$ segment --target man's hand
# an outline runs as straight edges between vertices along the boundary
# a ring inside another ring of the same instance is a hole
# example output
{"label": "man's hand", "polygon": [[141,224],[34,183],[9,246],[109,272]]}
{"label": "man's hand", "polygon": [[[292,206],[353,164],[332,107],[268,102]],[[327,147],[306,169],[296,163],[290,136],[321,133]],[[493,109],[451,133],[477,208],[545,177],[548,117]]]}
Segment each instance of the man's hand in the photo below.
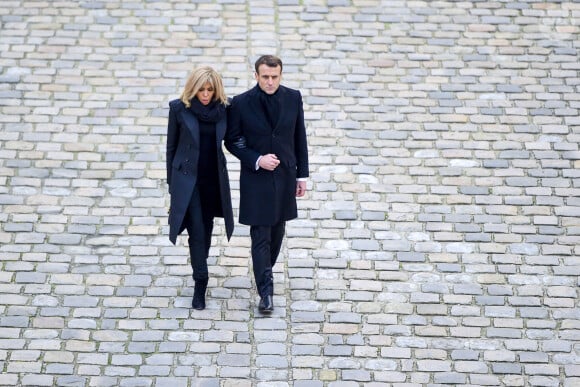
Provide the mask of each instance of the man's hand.
{"label": "man's hand", "polygon": [[266,154],[261,157],[258,163],[259,167],[266,170],[271,171],[275,170],[277,166],[278,166],[280,162],[275,154]]}
{"label": "man's hand", "polygon": [[307,186],[306,181],[297,181],[296,186],[296,197],[301,197],[305,195],[307,188]]}

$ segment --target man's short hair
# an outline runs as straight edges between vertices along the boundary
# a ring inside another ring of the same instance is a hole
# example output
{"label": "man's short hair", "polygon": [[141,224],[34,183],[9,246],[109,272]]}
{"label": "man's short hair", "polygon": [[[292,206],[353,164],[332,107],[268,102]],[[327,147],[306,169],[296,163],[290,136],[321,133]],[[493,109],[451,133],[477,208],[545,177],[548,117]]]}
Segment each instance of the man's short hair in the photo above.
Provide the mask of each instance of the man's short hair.
{"label": "man's short hair", "polygon": [[273,55],[261,55],[263,56],[259,57],[255,63],[255,69],[256,73],[259,73],[258,70],[260,66],[264,64],[268,66],[269,67],[276,68],[274,67],[280,66],[282,72],[283,65],[281,59]]}

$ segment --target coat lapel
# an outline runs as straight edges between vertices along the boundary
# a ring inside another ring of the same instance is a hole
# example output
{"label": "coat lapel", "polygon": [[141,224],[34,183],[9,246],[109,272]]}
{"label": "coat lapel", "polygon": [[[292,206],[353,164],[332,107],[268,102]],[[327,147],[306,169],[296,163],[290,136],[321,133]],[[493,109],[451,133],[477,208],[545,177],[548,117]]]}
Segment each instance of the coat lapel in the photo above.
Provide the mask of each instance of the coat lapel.
{"label": "coat lapel", "polygon": [[200,138],[199,128],[199,124],[193,113],[187,109],[182,109],[182,115],[184,122],[188,129],[194,141],[194,144],[199,144]]}
{"label": "coat lapel", "polygon": [[265,128],[270,128],[268,120],[260,102],[258,93],[260,93],[259,87],[257,84],[252,91],[252,98],[249,98],[249,103],[253,112],[253,116],[257,118],[262,124]]}
{"label": "coat lapel", "polygon": [[284,88],[280,85],[278,90],[277,93],[279,94],[277,100],[279,106],[278,107],[278,111],[279,113],[277,118],[276,116],[276,122],[273,129],[274,131],[277,129],[278,125],[282,120],[281,119],[284,113],[285,113],[284,104],[283,102],[286,96],[285,97],[285,92]]}
{"label": "coat lapel", "polygon": [[226,130],[226,119],[221,119],[217,122],[216,127],[216,140],[218,144],[218,145],[221,149],[221,144],[225,136]]}

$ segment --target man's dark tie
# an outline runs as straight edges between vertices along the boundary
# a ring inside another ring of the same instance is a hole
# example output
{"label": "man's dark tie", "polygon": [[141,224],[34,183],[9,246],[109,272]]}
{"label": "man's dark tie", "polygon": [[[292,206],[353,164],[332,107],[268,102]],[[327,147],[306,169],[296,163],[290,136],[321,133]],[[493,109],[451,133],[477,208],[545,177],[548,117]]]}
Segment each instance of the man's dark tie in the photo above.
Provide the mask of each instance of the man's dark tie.
{"label": "man's dark tie", "polygon": [[280,112],[280,108],[278,100],[278,96],[277,93],[271,95],[261,92],[260,95],[260,101],[271,127],[274,128],[278,120]]}

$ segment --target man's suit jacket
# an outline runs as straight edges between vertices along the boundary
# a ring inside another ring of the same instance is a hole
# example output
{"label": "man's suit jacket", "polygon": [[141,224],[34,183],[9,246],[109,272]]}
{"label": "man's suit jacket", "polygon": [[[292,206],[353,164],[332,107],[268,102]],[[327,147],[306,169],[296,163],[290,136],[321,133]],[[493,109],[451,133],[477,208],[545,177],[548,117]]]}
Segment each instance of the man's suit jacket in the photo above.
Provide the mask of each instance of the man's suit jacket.
{"label": "man's suit jacket", "polygon": [[[177,99],[170,102],[168,124],[166,161],[167,177],[171,199],[169,218],[169,238],[174,245],[177,237],[184,229],[183,221],[196,183],[198,162],[200,150],[200,138],[199,123],[193,112],[186,108],[183,102]],[[226,132],[227,118],[224,114],[224,118],[216,123],[216,146],[218,162],[218,175],[220,187],[220,197],[214,200],[221,200],[222,215],[225,223],[227,238],[229,239],[233,232],[233,215],[226,159],[222,147],[222,142]]]}
{"label": "man's suit jacket", "polygon": [[[228,114],[228,128],[225,141],[226,148],[241,161],[240,180],[240,199],[239,220],[240,224],[269,226],[297,217],[296,192],[296,178],[304,178],[309,176],[307,143],[302,98],[300,92],[280,85],[277,92],[280,103],[279,117],[274,127],[270,125],[259,99],[259,93],[263,93],[257,86],[233,98]],[[260,168],[256,170],[257,157],[270,153],[275,154],[281,162],[273,172]]]}

